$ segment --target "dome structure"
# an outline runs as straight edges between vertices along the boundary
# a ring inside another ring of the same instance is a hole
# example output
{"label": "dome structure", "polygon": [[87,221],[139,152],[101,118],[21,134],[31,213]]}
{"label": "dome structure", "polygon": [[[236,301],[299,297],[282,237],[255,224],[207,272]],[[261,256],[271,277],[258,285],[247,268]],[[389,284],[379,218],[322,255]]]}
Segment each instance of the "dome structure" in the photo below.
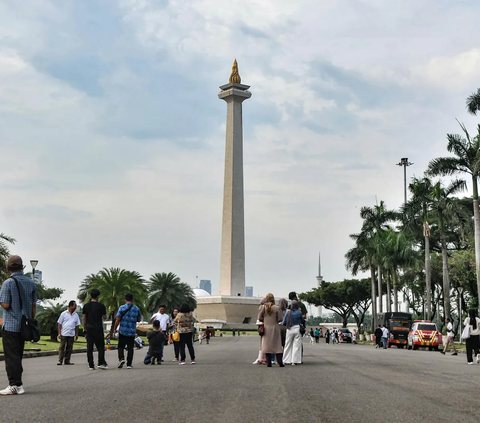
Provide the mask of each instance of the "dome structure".
{"label": "dome structure", "polygon": [[201,297],[210,296],[210,294],[205,290],[198,288],[194,288],[193,290],[195,297]]}

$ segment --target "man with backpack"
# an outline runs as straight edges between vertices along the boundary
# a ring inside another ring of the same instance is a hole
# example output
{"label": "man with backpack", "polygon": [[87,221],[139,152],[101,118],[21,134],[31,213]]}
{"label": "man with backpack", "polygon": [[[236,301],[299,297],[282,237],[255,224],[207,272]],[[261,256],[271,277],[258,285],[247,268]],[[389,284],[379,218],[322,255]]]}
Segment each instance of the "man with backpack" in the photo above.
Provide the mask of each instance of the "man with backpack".
{"label": "man with backpack", "polygon": [[441,351],[441,354],[445,355],[451,345],[453,351],[452,355],[458,355],[454,344],[455,331],[454,330],[453,324],[451,323],[449,318],[446,318],[445,321],[447,328],[447,336],[445,341],[445,345],[443,351]]}

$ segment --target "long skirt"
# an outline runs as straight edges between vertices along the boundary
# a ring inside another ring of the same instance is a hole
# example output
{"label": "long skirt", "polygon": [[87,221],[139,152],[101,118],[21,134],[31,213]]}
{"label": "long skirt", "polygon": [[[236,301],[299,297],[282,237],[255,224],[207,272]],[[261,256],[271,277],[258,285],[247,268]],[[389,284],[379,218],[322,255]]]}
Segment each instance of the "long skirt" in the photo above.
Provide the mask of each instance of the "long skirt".
{"label": "long skirt", "polygon": [[283,358],[283,362],[286,364],[294,363],[299,365],[302,361],[302,338],[300,332],[300,325],[296,325],[286,330],[286,338]]}

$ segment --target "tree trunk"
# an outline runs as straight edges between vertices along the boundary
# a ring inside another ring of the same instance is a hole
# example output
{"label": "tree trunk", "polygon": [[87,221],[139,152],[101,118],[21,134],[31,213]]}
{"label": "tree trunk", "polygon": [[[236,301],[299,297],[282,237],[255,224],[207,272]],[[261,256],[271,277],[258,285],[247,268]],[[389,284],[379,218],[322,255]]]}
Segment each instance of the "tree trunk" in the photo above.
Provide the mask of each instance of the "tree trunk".
{"label": "tree trunk", "polygon": [[449,318],[451,321],[450,310],[451,312],[450,301],[450,285],[448,263],[448,259],[447,248],[444,229],[443,217],[440,212],[439,219],[439,223],[440,233],[442,248],[442,263],[443,285],[444,309],[444,318]]}
{"label": "tree trunk", "polygon": [[382,271],[381,266],[378,266],[378,300],[379,298],[378,307],[378,313],[382,313],[383,309],[383,298],[382,279]]}
{"label": "tree trunk", "polygon": [[391,312],[391,275],[390,271],[387,275],[387,284],[386,303],[386,310],[387,312]]}
{"label": "tree trunk", "polygon": [[429,240],[430,230],[427,222],[424,223],[425,247],[425,267],[426,289],[426,295],[427,299],[426,310],[427,320],[430,320],[432,316],[432,299],[431,295],[432,291],[431,284],[431,266],[430,249],[430,245]]}
{"label": "tree trunk", "polygon": [[392,277],[393,275],[393,285],[394,303],[394,311],[396,312],[400,311],[398,309],[398,297],[397,280],[396,269],[394,269],[393,272]]}
{"label": "tree trunk", "polygon": [[371,294],[372,300],[371,304],[372,310],[372,331],[374,331],[376,327],[377,318],[376,299],[376,290],[375,271],[373,265],[370,266],[371,276]]}
{"label": "tree trunk", "polygon": [[477,177],[472,175],[473,197],[474,225],[475,241],[475,250],[476,272],[477,283],[478,295],[478,308],[480,311],[480,216],[479,207],[478,194]]}

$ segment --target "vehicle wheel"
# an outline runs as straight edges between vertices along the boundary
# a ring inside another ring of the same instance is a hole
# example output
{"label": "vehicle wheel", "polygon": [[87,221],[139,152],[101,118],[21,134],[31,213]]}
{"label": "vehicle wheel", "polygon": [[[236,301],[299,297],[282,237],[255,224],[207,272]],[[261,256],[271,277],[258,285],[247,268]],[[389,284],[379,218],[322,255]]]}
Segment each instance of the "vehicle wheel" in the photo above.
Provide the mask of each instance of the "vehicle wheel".
{"label": "vehicle wheel", "polygon": [[414,350],[418,350],[419,346],[417,345],[413,345],[412,343],[412,349]]}
{"label": "vehicle wheel", "polygon": [[390,348],[392,347],[390,346],[392,346],[389,342],[387,347]]}
{"label": "vehicle wheel", "polygon": [[433,347],[429,346],[431,347],[428,347],[428,350],[431,351],[433,350]]}
{"label": "vehicle wheel", "polygon": [[439,351],[439,346],[435,346],[434,349],[435,351]]}

